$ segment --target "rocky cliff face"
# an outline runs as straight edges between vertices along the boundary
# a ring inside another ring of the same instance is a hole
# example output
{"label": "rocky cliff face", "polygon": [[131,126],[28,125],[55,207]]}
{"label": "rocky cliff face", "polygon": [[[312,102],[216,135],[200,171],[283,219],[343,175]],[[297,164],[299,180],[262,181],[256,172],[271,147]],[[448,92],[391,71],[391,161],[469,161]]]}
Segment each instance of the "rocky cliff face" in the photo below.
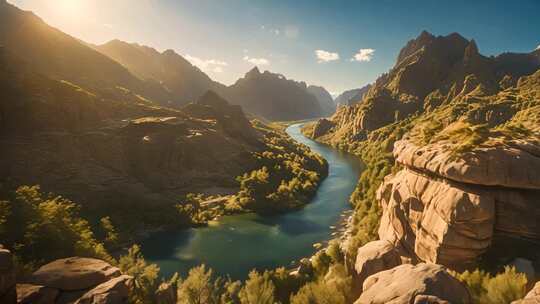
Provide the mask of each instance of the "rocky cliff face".
{"label": "rocky cliff face", "polygon": [[[533,146],[536,150],[499,146],[487,147],[468,152],[457,159],[452,157],[442,143],[420,147],[408,141],[400,141],[395,144],[394,153],[397,162],[404,168],[393,175],[387,176],[379,189],[377,196],[384,208],[379,233],[380,238],[392,242],[395,246],[405,249],[413,259],[441,264],[456,269],[462,269],[475,264],[480,256],[490,250],[492,244],[510,238],[533,245],[540,240],[538,220],[540,216],[540,207],[537,203],[540,193],[539,175],[540,163],[539,146]],[[512,259],[511,253],[507,252],[507,260]],[[499,252],[500,256],[504,258],[505,253]],[[534,253],[529,258],[535,259]]]}

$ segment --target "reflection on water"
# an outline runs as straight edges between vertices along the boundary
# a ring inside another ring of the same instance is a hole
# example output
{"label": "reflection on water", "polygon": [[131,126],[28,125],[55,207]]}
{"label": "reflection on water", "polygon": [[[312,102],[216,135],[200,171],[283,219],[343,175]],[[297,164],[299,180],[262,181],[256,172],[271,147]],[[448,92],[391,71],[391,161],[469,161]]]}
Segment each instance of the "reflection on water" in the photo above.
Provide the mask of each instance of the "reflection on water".
{"label": "reflection on water", "polygon": [[228,275],[235,279],[244,279],[252,268],[263,269],[288,266],[293,262],[310,255],[314,252],[313,244],[330,240],[332,231],[329,227],[338,224],[342,212],[350,209],[349,197],[356,185],[361,169],[361,164],[357,158],[349,154],[337,151],[332,148],[315,142],[303,136],[300,132],[300,123],[286,129],[289,135],[299,142],[307,145],[313,150],[323,156],[329,162],[329,175],[322,183],[310,204],[300,210],[280,215],[262,217],[254,214],[248,214],[224,217],[207,227],[190,229],[182,231],[170,231],[157,234],[143,243],[144,256],[150,261],[159,265],[163,275],[167,277],[177,272],[184,276],[189,269],[202,263],[212,267],[219,275]]}

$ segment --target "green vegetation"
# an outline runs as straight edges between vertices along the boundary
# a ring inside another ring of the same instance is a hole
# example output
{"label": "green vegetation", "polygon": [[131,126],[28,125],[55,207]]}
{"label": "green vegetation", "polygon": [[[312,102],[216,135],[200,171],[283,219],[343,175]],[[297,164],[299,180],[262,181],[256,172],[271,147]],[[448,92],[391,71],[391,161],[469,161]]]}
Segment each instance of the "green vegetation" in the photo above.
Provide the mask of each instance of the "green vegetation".
{"label": "green vegetation", "polygon": [[506,266],[504,272],[497,274],[494,276],[482,270],[476,270],[471,272],[467,271],[460,273],[452,273],[454,276],[466,285],[470,292],[474,303],[483,304],[505,304],[524,297],[526,293],[527,278],[525,274],[521,273],[518,273],[514,267]]}
{"label": "green vegetation", "polygon": [[[104,243],[96,239],[89,223],[79,215],[80,206],[73,202],[60,196],[42,193],[39,186],[21,186],[0,203],[0,238],[5,246],[13,251],[20,264],[19,269],[28,270],[57,258],[71,256],[97,257],[112,262],[111,256],[107,253]],[[111,240],[115,238],[112,228],[108,233]],[[104,222],[110,223],[106,218]]]}
{"label": "green vegetation", "polygon": [[255,154],[261,167],[237,178],[241,189],[231,202],[228,209],[243,209],[260,212],[269,212],[282,211],[297,208],[307,203],[314,194],[320,182],[327,174],[327,163],[322,157],[315,153],[311,152],[307,146],[296,143],[290,138],[285,136],[278,131],[267,130],[265,135],[266,151]]}
{"label": "green vegetation", "polygon": [[118,265],[122,272],[125,274],[133,276],[134,280],[134,286],[129,300],[134,304],[138,304],[151,303],[153,300],[155,291],[157,290],[158,284],[158,279],[159,267],[154,264],[149,265],[146,263],[138,245],[133,245],[128,251],[127,255],[119,257]]}

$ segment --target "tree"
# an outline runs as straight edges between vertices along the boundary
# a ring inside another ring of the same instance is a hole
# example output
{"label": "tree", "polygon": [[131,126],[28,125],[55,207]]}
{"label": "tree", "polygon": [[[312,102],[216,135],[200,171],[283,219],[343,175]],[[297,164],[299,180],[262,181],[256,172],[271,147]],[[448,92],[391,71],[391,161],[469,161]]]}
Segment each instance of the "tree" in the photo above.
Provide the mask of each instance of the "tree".
{"label": "tree", "polygon": [[157,280],[159,272],[159,268],[157,265],[153,264],[148,265],[143,256],[138,245],[134,245],[128,250],[128,254],[120,257],[118,262],[120,270],[125,274],[133,276],[134,280],[134,288],[132,294],[129,296],[132,303],[140,304],[153,303],[154,295],[158,287],[158,282]]}
{"label": "tree", "polygon": [[249,273],[249,277],[245,284],[245,285],[240,292],[240,299],[242,304],[274,304],[274,297],[275,287],[273,283],[270,279],[268,271],[261,275],[257,271],[253,270]]}

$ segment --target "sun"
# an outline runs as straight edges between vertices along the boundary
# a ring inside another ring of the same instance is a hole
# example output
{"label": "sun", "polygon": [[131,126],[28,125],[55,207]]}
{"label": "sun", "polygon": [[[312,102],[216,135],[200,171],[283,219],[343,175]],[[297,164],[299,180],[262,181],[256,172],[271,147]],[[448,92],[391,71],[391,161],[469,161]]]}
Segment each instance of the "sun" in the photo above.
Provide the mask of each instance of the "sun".
{"label": "sun", "polygon": [[55,0],[56,4],[55,4],[59,14],[69,18],[69,17],[74,18],[80,17],[84,12],[86,4],[86,0]]}

